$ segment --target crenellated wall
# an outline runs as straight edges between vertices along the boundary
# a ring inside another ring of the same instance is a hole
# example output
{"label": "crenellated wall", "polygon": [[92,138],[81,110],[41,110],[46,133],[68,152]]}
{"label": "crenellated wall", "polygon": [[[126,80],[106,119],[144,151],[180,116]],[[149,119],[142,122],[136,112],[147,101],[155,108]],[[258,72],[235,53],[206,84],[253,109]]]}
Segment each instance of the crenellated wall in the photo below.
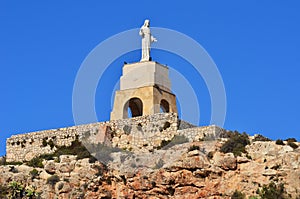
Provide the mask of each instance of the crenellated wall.
{"label": "crenellated wall", "polygon": [[54,153],[58,146],[70,146],[73,141],[77,138],[82,141],[95,144],[102,143],[109,146],[129,150],[150,151],[160,147],[164,141],[164,143],[169,142],[177,135],[183,135],[188,138],[189,141],[197,141],[203,139],[203,137],[216,137],[222,129],[216,126],[196,127],[186,122],[179,120],[176,113],[161,113],[157,114],[131,118],[132,119],[115,120],[104,122],[94,123],[63,128],[42,131],[24,134],[15,135],[7,139],[6,144],[6,154],[7,162],[28,161],[37,156],[44,154]]}

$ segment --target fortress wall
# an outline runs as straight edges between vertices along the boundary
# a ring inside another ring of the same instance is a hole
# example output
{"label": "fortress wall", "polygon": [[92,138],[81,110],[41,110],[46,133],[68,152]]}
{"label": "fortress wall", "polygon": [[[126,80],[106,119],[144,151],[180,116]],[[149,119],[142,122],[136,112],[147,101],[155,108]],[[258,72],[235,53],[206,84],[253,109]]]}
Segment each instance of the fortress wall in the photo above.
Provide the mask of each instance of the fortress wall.
{"label": "fortress wall", "polygon": [[115,134],[112,140],[112,146],[124,149],[133,150],[140,150],[150,151],[160,146],[163,140],[167,141],[172,139],[176,133],[178,128],[178,117],[176,113],[159,113],[159,114],[137,117],[131,119],[112,121],[112,129],[115,130]]}
{"label": "fortress wall", "polygon": [[7,139],[6,144],[6,154],[7,162],[29,161],[33,158],[43,154],[49,154],[55,152],[58,146],[70,146],[73,141],[77,138],[84,143],[87,149],[89,144],[102,144],[123,149],[137,151],[151,151],[171,142],[176,135],[184,135],[190,142],[218,138],[222,129],[216,126],[196,127],[184,121],[179,121],[178,117],[176,113],[161,113],[157,114],[126,119],[109,121],[69,127],[42,131],[24,134],[15,135]]}
{"label": "fortress wall", "polygon": [[8,162],[29,161],[34,157],[38,156],[42,154],[47,154],[52,153],[56,150],[56,146],[70,146],[71,144],[76,138],[79,134],[78,130],[82,131],[86,131],[97,126],[103,125],[103,123],[95,123],[91,124],[70,127],[46,130],[24,134],[15,135],[11,137],[6,140],[6,161]]}
{"label": "fortress wall", "polygon": [[224,130],[223,129],[217,126],[213,125],[209,126],[206,126],[190,128],[179,130],[178,131],[178,135],[183,135],[188,138],[189,141],[191,142],[195,141],[210,140],[214,140],[220,137],[220,133]]}
{"label": "fortress wall", "polygon": [[[88,133],[91,141],[95,143],[104,142],[108,132],[112,134],[109,137],[114,147],[126,148],[128,149],[135,148],[139,148],[147,143],[152,143],[155,139],[157,143],[159,143],[168,136],[170,139],[173,134],[169,133],[176,131],[178,118],[176,113],[161,113],[152,115],[137,117],[129,119],[109,121],[69,127],[35,132],[24,134],[15,135],[7,139],[6,144],[6,156],[7,162],[28,161],[35,157],[43,154],[47,154],[55,152],[56,148],[55,146],[70,146],[73,141],[78,137],[80,141],[84,134]],[[160,132],[165,132],[163,137]]]}

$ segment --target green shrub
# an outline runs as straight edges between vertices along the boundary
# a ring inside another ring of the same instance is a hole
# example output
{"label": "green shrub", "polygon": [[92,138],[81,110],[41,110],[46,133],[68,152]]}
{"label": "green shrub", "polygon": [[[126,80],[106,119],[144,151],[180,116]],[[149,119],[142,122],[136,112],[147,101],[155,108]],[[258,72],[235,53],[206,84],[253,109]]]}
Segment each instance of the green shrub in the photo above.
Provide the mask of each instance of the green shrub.
{"label": "green shrub", "polygon": [[29,198],[30,199],[36,198],[38,197],[35,197],[39,195],[37,194],[35,189],[32,187],[28,186],[27,188],[26,186],[25,193],[28,199]]}
{"label": "green shrub", "polygon": [[20,162],[5,162],[5,165],[22,165],[24,163]]}
{"label": "green shrub", "polygon": [[239,134],[241,133],[235,132],[232,135],[231,133],[229,140],[224,143],[221,148],[220,151],[224,153],[232,153],[236,156],[240,156],[241,154],[246,152],[245,150],[245,146],[249,144],[250,144],[250,142],[247,134],[245,133]]}
{"label": "green shrub", "polygon": [[298,148],[298,145],[295,143],[293,143],[298,141],[294,138],[289,138],[287,139],[286,140],[288,145],[295,149],[296,148]]}
{"label": "green shrub", "polygon": [[39,172],[35,169],[34,169],[30,171],[30,174],[33,180],[35,178],[39,175]]}
{"label": "green shrub", "polygon": [[15,181],[11,181],[13,182],[10,182],[8,186],[9,190],[9,194],[11,197],[12,198],[21,198],[23,197],[24,187],[21,183]]}
{"label": "green shrub", "polygon": [[32,159],[26,163],[28,166],[35,167],[44,168],[44,166],[42,162],[44,160],[40,157],[36,157]]}
{"label": "green shrub", "polygon": [[89,152],[83,144],[76,138],[71,144],[70,146],[57,146],[57,150],[54,152],[53,156],[55,157],[59,157],[61,155],[77,155],[77,160],[79,159],[90,158],[91,156],[90,152]]}
{"label": "green shrub", "polygon": [[291,142],[297,142],[296,138],[289,138],[284,141]]}
{"label": "green shrub", "polygon": [[239,133],[237,131],[233,131],[235,132],[231,131],[223,130],[220,134],[220,138],[229,138],[235,133]]}
{"label": "green shrub", "polygon": [[8,187],[4,186],[5,185],[0,184],[0,198],[5,198],[8,194]]}
{"label": "green shrub", "polygon": [[253,141],[270,141],[272,140],[260,134],[258,134],[254,137]]}
{"label": "green shrub", "polygon": [[288,145],[294,149],[298,148],[298,145],[293,142],[288,142]]}
{"label": "green shrub", "polygon": [[245,193],[244,195],[242,192],[241,192],[237,190],[236,190],[231,197],[231,199],[246,199]]}
{"label": "green shrub", "polygon": [[275,143],[278,145],[285,145],[283,141],[284,140],[278,139],[277,139]]}
{"label": "green shrub", "polygon": [[43,167],[42,161],[45,159],[46,160],[53,160],[56,158],[58,159],[60,155],[77,155],[77,160],[79,159],[90,158],[91,163],[96,161],[95,159],[86,148],[78,139],[78,136],[71,144],[70,146],[55,146],[53,142],[51,141],[47,142],[47,144],[49,144],[51,148],[56,147],[56,151],[54,153],[48,154],[44,154],[34,158],[31,160],[27,162],[28,167],[29,166],[36,167],[44,168]]}
{"label": "green shrub", "polygon": [[47,184],[49,184],[53,186],[58,182],[60,181],[59,177],[56,175],[52,175],[54,176],[49,176],[51,177],[47,178]]}
{"label": "green shrub", "polygon": [[285,191],[284,184],[281,183],[277,185],[273,182],[271,182],[267,185],[264,185],[261,190],[258,190],[258,193],[261,198],[262,199],[284,199],[285,197]]}

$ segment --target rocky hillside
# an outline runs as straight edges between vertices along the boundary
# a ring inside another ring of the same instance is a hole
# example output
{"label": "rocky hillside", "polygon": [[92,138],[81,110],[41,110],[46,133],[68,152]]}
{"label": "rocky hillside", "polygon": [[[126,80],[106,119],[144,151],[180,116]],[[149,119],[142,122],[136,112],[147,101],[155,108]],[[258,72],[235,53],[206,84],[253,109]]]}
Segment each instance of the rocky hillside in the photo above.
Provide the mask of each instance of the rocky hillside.
{"label": "rocky hillside", "polygon": [[102,163],[91,158],[78,159],[75,155],[44,156],[44,160],[38,159],[29,162],[19,163],[6,163],[2,160],[0,184],[0,198],[99,198],[103,199],[116,198],[128,199],[139,198],[176,198],[181,199],[206,198],[210,199],[217,198],[300,198],[300,154],[299,143],[292,139],[285,141],[270,141],[260,136],[247,138],[246,134],[228,133],[217,139],[205,140],[197,142],[187,142],[183,139],[178,139],[172,143],[166,143],[158,149],[151,152],[110,151],[108,154],[109,158]]}

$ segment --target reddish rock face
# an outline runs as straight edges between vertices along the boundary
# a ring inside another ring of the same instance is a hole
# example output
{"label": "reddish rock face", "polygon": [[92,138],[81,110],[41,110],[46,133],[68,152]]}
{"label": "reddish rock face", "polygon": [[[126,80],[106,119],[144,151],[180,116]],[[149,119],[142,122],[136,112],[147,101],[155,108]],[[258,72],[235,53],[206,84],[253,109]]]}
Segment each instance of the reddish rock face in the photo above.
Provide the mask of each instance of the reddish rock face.
{"label": "reddish rock face", "polygon": [[228,171],[229,170],[235,170],[237,167],[237,160],[232,153],[222,154],[224,153],[216,152],[213,159],[214,160],[216,165],[224,170]]}
{"label": "reddish rock face", "polygon": [[[115,162],[114,168],[101,164],[100,162],[90,163],[88,159],[76,160],[76,156],[61,156],[59,163],[52,160],[48,161],[44,160],[44,168],[36,168],[36,175],[31,175],[33,168],[24,164],[19,166],[13,165],[0,166],[0,174],[1,172],[0,185],[3,187],[8,186],[10,182],[15,181],[19,182],[23,185],[36,187],[35,191],[41,193],[41,198],[88,198],[94,199],[103,198],[154,199],[185,199],[183,198],[191,199],[206,198],[210,199],[227,198],[229,199],[234,191],[238,190],[246,194],[247,197],[256,195],[256,190],[275,179],[280,183],[285,183],[285,190],[295,198],[300,191],[299,185],[300,183],[300,153],[299,149],[282,153],[283,147],[270,143],[261,143],[247,146],[249,153],[236,158],[233,154],[229,153],[225,154],[218,151],[220,143],[216,143],[216,147],[211,149],[215,152],[209,155],[197,149],[202,147],[203,143],[199,142],[181,144],[180,146],[160,151],[165,155],[159,156],[161,159],[159,169],[155,164],[159,161],[152,159],[157,157],[148,155],[149,164],[145,167],[134,166],[133,168],[128,165],[119,165],[119,163]],[[264,157],[259,154],[261,145],[271,146],[272,152],[269,156],[264,147],[263,149]],[[49,178],[55,175],[58,177],[55,182],[49,183]],[[170,154],[178,157],[170,160]],[[196,150],[191,150],[191,145],[195,146]],[[131,164],[125,161],[121,164]],[[248,157],[253,155],[253,159]]]}

